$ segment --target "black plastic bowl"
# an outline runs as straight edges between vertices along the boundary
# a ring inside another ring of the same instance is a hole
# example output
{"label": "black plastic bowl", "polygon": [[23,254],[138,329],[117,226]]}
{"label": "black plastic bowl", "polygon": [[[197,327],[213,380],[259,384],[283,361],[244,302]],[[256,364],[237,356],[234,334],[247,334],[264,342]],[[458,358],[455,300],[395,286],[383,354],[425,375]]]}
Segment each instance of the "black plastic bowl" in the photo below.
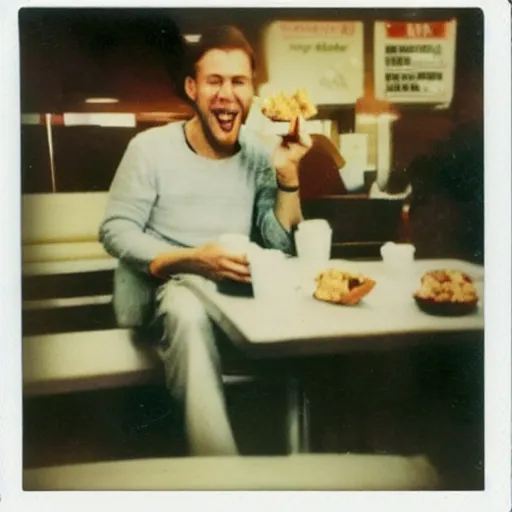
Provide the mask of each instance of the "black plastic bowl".
{"label": "black plastic bowl", "polygon": [[477,309],[478,299],[468,302],[437,302],[431,299],[426,299],[414,296],[416,303],[421,310],[428,314],[436,316],[464,316],[472,313]]}

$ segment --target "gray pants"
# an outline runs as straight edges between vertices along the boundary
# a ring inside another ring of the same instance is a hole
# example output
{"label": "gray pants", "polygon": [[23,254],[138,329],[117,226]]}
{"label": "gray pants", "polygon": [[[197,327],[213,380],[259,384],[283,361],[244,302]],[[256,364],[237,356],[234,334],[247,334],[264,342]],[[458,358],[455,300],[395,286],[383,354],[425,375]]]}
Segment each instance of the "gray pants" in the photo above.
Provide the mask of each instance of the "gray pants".
{"label": "gray pants", "polygon": [[157,318],[163,329],[163,336],[157,347],[157,351],[164,364],[167,386],[172,395],[184,405],[186,429],[191,455],[234,455],[238,453],[228,416],[225,402],[219,356],[215,340],[214,327],[201,301],[187,285],[192,279],[201,286],[213,286],[212,282],[198,276],[181,275],[173,278],[159,288],[157,296]]}

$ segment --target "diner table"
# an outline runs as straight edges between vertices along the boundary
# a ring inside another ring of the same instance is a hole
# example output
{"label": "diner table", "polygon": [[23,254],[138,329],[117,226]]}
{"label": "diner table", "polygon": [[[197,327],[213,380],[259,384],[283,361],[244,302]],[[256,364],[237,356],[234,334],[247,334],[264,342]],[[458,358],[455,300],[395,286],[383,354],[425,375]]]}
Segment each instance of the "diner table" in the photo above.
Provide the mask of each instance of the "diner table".
{"label": "diner table", "polygon": [[[233,345],[249,359],[255,361],[283,359],[296,360],[313,356],[342,354],[357,351],[393,350],[397,347],[407,347],[423,343],[484,343],[484,267],[457,259],[415,260],[409,269],[389,269],[383,261],[330,260],[324,267],[341,269],[366,275],[377,281],[375,287],[357,306],[342,306],[316,300],[312,295],[310,287],[304,285],[304,262],[294,256],[285,261],[290,274],[296,277],[297,285],[285,293],[276,292],[276,296],[263,299],[219,292],[218,286],[209,281],[192,279],[189,285],[202,300],[212,320],[227,336]],[[464,271],[472,277],[479,297],[478,309],[469,315],[454,317],[432,316],[419,309],[412,294],[419,286],[421,277],[425,272],[436,269],[450,269]],[[309,417],[308,398],[301,387],[300,377],[292,372],[285,375],[287,388],[287,423],[288,449],[290,453],[309,451]]]}

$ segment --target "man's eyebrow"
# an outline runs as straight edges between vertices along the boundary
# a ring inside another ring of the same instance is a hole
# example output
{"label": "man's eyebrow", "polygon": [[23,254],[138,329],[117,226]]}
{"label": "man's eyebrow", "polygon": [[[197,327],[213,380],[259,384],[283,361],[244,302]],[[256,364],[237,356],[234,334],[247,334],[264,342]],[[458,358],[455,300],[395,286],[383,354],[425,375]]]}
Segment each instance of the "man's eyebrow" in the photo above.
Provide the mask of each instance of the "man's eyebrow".
{"label": "man's eyebrow", "polygon": [[242,79],[249,80],[252,78],[249,76],[244,74],[228,75],[222,75],[214,73],[212,73],[207,75],[207,78],[218,78],[222,79],[226,78],[235,79]]}

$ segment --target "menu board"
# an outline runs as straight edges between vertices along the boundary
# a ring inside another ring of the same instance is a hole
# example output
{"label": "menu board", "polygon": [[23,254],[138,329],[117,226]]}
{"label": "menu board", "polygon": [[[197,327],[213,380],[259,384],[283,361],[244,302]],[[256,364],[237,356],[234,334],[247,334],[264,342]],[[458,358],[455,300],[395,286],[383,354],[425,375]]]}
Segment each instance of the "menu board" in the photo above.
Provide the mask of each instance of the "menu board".
{"label": "menu board", "polygon": [[364,79],[363,22],[349,21],[318,22],[312,21],[276,21],[267,26],[264,33],[263,45],[268,74],[268,82],[260,90],[261,96],[282,90],[291,93],[300,87],[305,88],[314,104],[321,105],[330,105],[353,104],[363,93]]}
{"label": "menu board", "polygon": [[450,21],[422,22],[376,22],[374,27],[375,91],[377,96],[396,103],[428,103],[449,105],[453,96],[455,61],[456,19]]}

